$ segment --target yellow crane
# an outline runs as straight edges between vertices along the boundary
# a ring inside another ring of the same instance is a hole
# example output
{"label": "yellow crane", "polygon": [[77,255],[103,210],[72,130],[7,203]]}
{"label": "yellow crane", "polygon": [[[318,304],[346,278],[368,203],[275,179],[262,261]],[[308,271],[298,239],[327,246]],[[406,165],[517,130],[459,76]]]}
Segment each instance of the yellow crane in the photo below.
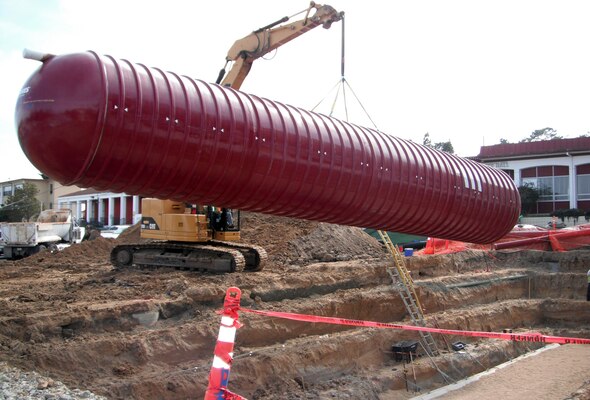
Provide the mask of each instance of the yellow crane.
{"label": "yellow crane", "polygon": [[[229,50],[226,57],[226,64],[220,73],[216,83],[234,88],[239,89],[250,70],[254,61],[259,58],[318,26],[322,25],[325,29],[329,29],[332,23],[342,20],[344,12],[338,12],[332,7],[328,5],[321,5],[311,2],[305,13],[305,18],[283,25],[279,25],[288,21],[290,17],[284,17],[270,24],[256,30],[243,38],[236,41]],[[234,63],[226,75],[226,67],[230,62]]]}

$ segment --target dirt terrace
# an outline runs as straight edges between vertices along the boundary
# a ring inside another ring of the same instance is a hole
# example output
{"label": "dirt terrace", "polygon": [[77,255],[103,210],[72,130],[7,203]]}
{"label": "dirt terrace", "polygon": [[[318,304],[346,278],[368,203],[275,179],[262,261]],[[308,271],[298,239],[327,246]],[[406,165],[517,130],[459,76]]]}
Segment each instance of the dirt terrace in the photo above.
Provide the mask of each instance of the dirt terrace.
{"label": "dirt terrace", "polygon": [[[218,313],[227,287],[241,287],[243,307],[388,322],[408,322],[404,306],[386,271],[391,260],[378,243],[359,229],[251,214],[243,215],[243,240],[266,247],[270,257],[265,271],[253,273],[214,275],[171,270],[114,272],[108,261],[109,250],[118,242],[128,243],[138,240],[138,228],[132,228],[116,241],[100,238],[71,247],[56,255],[45,253],[15,262],[0,261],[0,360],[24,369],[39,371],[67,384],[115,399],[182,399],[203,397],[219,326]],[[417,333],[297,322],[242,313],[240,319],[244,326],[237,332],[235,357],[230,378],[230,390],[252,399],[406,399],[469,376],[541,347],[537,344],[458,337],[434,336],[443,354],[431,360],[423,355],[410,365],[395,361],[390,346],[402,340],[417,339]],[[590,337],[590,310],[584,298],[590,251],[584,250],[563,253],[525,252],[500,253],[470,252],[441,256],[407,258],[429,323],[443,328],[491,331],[535,331],[555,335]],[[455,352],[448,346],[458,340],[467,344],[464,352]]]}

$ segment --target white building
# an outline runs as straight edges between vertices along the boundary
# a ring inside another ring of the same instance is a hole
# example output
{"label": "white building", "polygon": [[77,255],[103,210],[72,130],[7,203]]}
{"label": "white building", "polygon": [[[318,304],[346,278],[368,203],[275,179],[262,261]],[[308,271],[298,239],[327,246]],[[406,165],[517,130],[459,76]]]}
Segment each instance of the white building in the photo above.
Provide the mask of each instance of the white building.
{"label": "white building", "polygon": [[537,203],[536,213],[550,213],[556,210],[575,208],[590,211],[590,136],[571,139],[558,139],[538,142],[501,144],[481,147],[479,155],[473,158],[478,161],[505,171],[515,182],[517,186],[531,185],[538,189],[542,189],[542,193]]}
{"label": "white building", "polygon": [[100,192],[93,189],[85,189],[66,195],[60,196],[58,201],[60,208],[67,208],[71,209],[74,216],[79,220],[84,220],[91,224],[110,225],[128,225],[137,222],[138,215],[141,215],[141,202],[139,196],[133,196],[122,193]]}

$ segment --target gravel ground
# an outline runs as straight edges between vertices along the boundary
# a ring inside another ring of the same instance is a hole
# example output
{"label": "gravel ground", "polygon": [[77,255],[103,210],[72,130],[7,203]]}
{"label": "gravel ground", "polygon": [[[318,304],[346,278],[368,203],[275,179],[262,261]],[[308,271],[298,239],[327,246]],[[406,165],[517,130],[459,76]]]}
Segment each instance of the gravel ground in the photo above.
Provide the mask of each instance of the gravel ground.
{"label": "gravel ground", "polygon": [[0,363],[0,400],[22,400],[26,399],[57,400],[77,400],[81,399],[94,400],[106,400],[106,398],[101,396],[96,395],[87,390],[69,389],[62,383],[41,375],[35,372],[25,372],[15,368],[11,367],[5,363]]}

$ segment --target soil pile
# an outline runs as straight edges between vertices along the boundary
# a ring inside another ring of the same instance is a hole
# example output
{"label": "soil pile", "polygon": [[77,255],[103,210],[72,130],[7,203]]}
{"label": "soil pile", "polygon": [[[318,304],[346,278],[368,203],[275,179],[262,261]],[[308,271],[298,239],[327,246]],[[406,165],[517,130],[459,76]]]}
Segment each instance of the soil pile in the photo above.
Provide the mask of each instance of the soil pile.
{"label": "soil pile", "polygon": [[101,237],[97,237],[96,239],[90,241],[86,241],[76,245],[73,245],[54,255],[53,259],[55,260],[69,262],[81,262],[88,261],[95,262],[101,260],[108,260],[108,258],[112,249],[116,244],[115,240]]}
{"label": "soil pile", "polygon": [[378,242],[359,228],[322,223],[283,217],[270,216],[257,213],[242,213],[242,241],[262,246],[268,252],[270,264],[289,265],[304,265],[316,262],[326,262],[365,258],[371,258],[385,256],[382,248]]}
{"label": "soil pile", "polygon": [[116,238],[117,244],[123,244],[140,243],[149,240],[140,238],[141,228],[141,222],[139,222],[126,229]]}
{"label": "soil pile", "polygon": [[367,259],[384,256],[384,251],[381,245],[372,237],[359,228],[320,223],[309,235],[299,237],[289,243],[289,257],[284,262],[295,265],[303,265],[318,261],[325,262],[329,262],[362,259]]}
{"label": "soil pile", "polygon": [[73,266],[88,263],[95,263],[108,262],[112,248],[117,244],[113,239],[109,239],[98,236],[96,239],[84,241],[78,244],[74,244],[60,251],[53,253],[46,250],[40,252],[32,256],[16,261],[16,265],[29,266],[35,265],[40,266],[49,266],[53,265],[60,266]]}

